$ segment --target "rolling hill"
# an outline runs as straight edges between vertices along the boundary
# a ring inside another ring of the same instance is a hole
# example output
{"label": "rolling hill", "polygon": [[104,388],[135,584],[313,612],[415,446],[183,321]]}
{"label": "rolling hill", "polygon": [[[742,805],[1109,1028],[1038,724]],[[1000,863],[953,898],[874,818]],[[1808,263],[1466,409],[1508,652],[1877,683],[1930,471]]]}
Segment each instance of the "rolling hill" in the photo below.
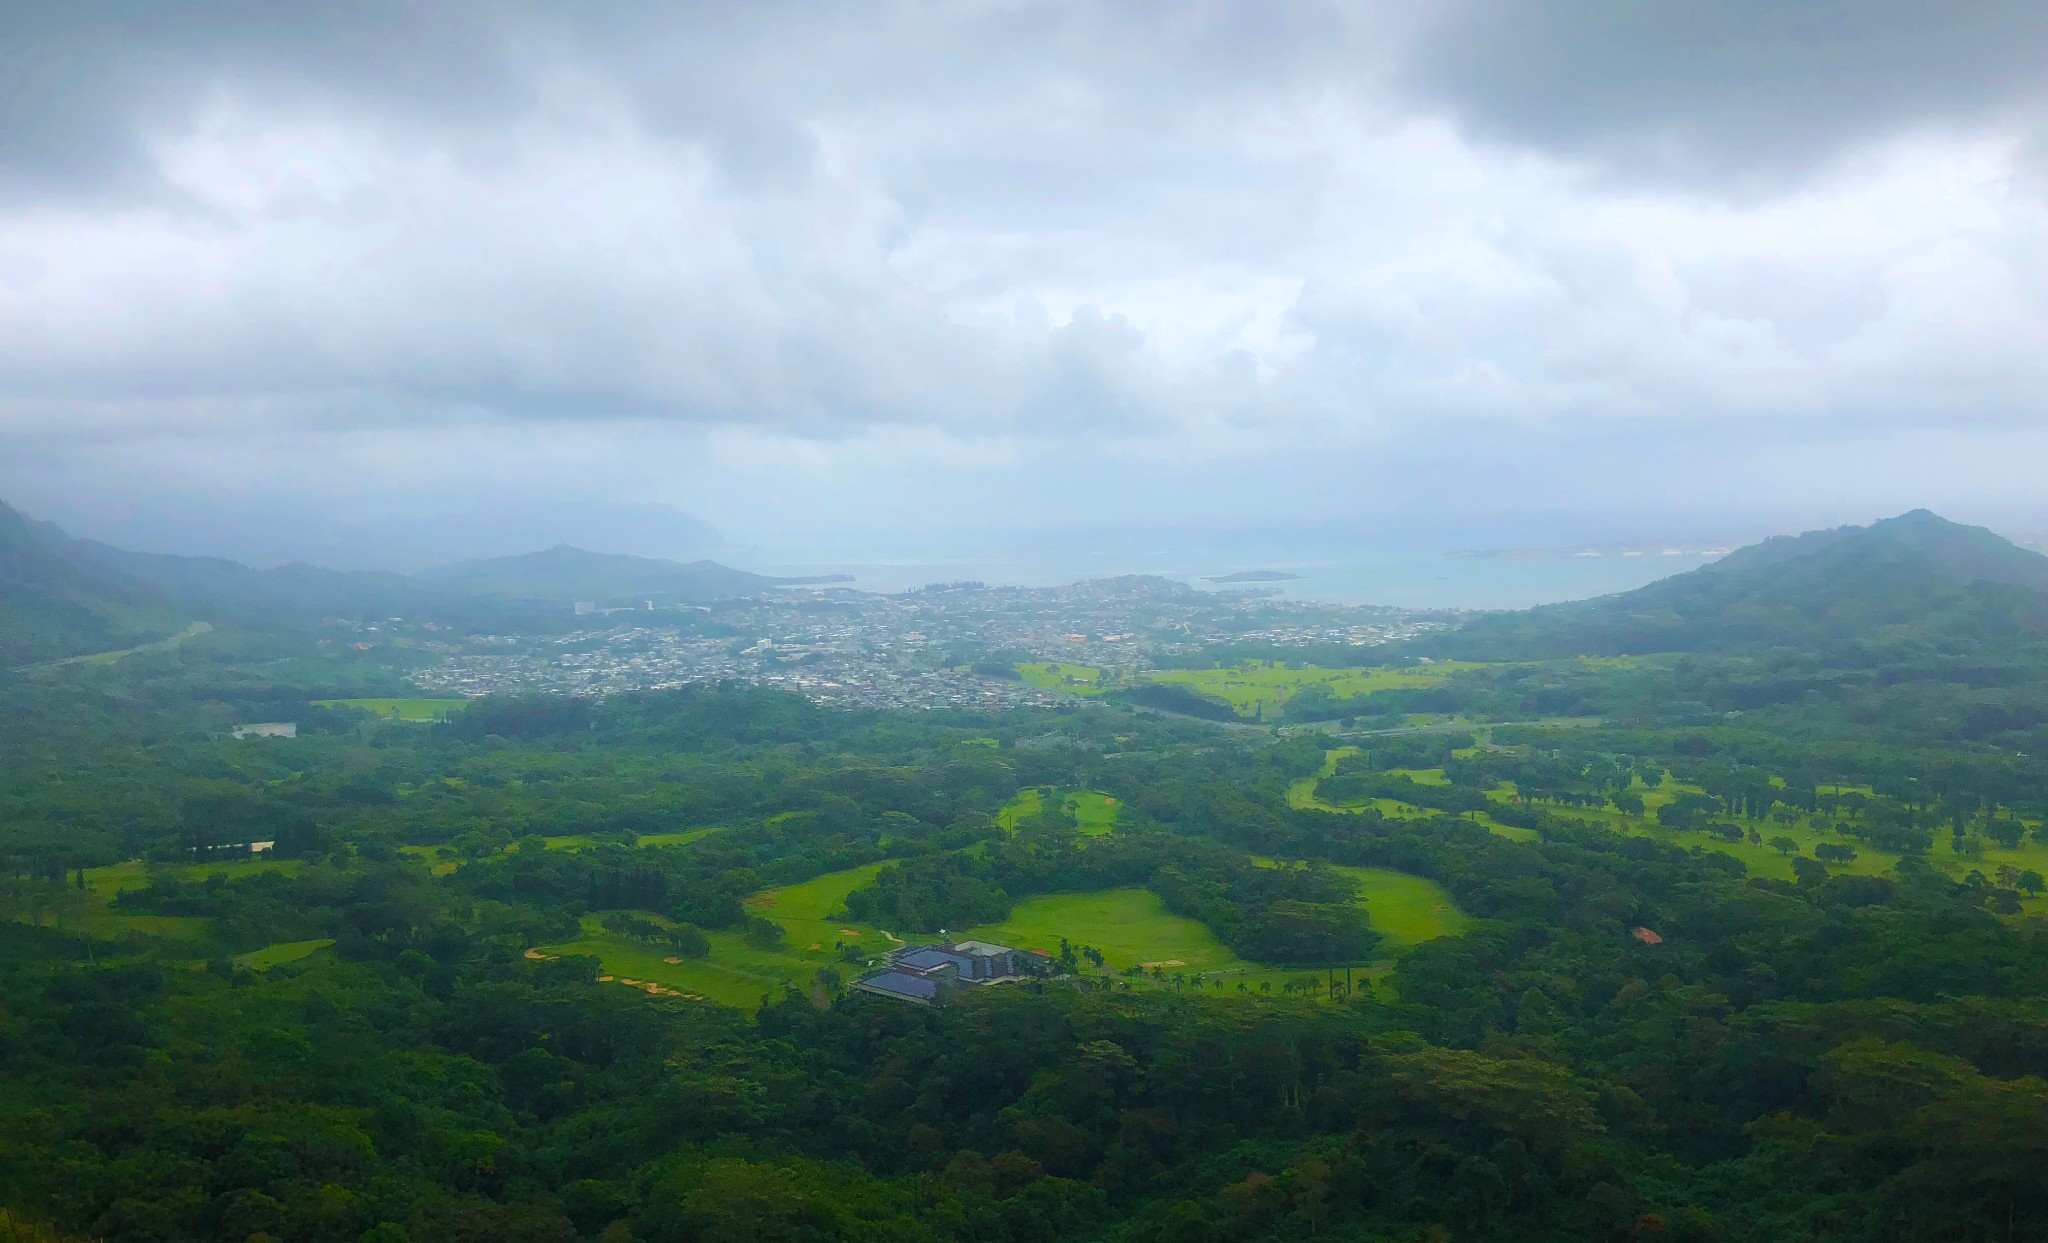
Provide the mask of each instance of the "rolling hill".
{"label": "rolling hill", "polygon": [[118,648],[167,636],[184,623],[173,603],[139,582],[100,574],[76,562],[50,540],[44,528],[0,502],[0,668]]}
{"label": "rolling hill", "polygon": [[1923,509],[1862,527],[1846,527],[1766,540],[1702,568],[1617,595],[1476,618],[1459,629],[1415,644],[1417,652],[1469,659],[1528,659],[1679,652],[1717,652],[1788,646],[1818,647],[1848,642],[1923,646],[1957,655],[1980,651],[2030,651],[2048,647],[2048,558],[2020,548],[1986,529],[1953,523]]}
{"label": "rolling hill", "polygon": [[0,502],[0,669],[133,646],[169,637],[196,621],[252,627],[296,624],[319,618],[422,617],[464,627],[543,628],[567,624],[566,602],[581,600],[710,600],[755,594],[777,584],[812,580],[769,578],[706,561],[687,563],[590,552],[565,545],[538,553],[463,563],[418,576],[380,571],[338,571],[299,563],[263,570],[220,558],[137,552],[71,536],[53,524],[34,521]]}

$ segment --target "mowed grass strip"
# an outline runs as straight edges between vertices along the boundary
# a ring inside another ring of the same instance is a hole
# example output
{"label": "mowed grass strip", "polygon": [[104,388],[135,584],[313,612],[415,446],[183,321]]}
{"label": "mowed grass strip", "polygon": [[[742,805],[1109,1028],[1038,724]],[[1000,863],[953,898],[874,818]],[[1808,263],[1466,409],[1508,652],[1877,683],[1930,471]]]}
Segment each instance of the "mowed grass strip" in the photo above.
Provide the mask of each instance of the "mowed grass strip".
{"label": "mowed grass strip", "polygon": [[804,988],[810,973],[797,974],[780,954],[757,950],[730,933],[709,933],[713,951],[708,958],[667,961],[678,956],[664,946],[619,938],[601,928],[601,915],[588,915],[581,920],[583,936],[577,941],[530,951],[540,957],[591,956],[599,960],[603,973],[614,982],[635,981],[642,987],[650,983],[678,994],[749,1010],[756,1008],[766,998],[780,996],[787,987]]}
{"label": "mowed grass strip", "polygon": [[[869,884],[889,862],[880,862],[824,875],[805,882],[763,892],[745,900],[749,911],[769,919],[785,928],[791,950],[802,955],[805,962],[818,959],[811,969],[837,961],[831,950],[834,940],[859,946],[877,956],[896,944],[877,930],[840,919],[848,894]],[[821,945],[822,951],[811,951],[808,946]]]}
{"label": "mowed grass strip", "polygon": [[[1422,819],[1446,813],[1418,807],[1398,800],[1382,798],[1339,804],[1324,800],[1317,791],[1317,783],[1324,777],[1333,775],[1336,765],[1342,758],[1357,754],[1361,749],[1351,745],[1328,750],[1322,767],[1316,775],[1297,780],[1290,785],[1287,797],[1291,807],[1339,813],[1357,813],[1370,808],[1391,819]],[[1495,835],[1514,840],[1532,840],[1539,835],[1533,830],[1501,823],[1483,812],[1469,812],[1459,817],[1479,825]],[[1448,784],[1441,769],[1399,770],[1415,778],[1419,784]]]}
{"label": "mowed grass strip", "polygon": [[[834,918],[843,908],[847,894],[869,883],[887,863],[881,862],[823,875],[804,882],[758,893],[745,900],[746,909],[783,927],[787,935],[782,947],[762,948],[729,931],[706,931],[711,950],[705,958],[682,958],[665,946],[620,937],[602,928],[602,914],[586,915],[581,922],[582,936],[576,941],[535,951],[546,956],[589,954],[599,959],[605,973],[617,981],[637,981],[705,1000],[749,1010],[791,988],[810,993],[821,968],[836,968],[847,980],[866,969],[864,963],[844,963],[834,949],[835,942],[857,945],[866,957],[878,959],[896,944],[882,930]],[[666,920],[641,911],[638,916],[665,924]]]}
{"label": "mowed grass strip", "polygon": [[[1325,864],[1328,869],[1358,882],[1358,897],[1365,903],[1370,924],[1384,938],[1383,949],[1395,954],[1432,939],[1463,934],[1472,920],[1458,908],[1449,894],[1437,882],[1409,873],[1387,869]],[[1286,866],[1276,860],[1254,857],[1261,866]]]}
{"label": "mowed grass strip", "polygon": [[1005,831],[1014,832],[1019,821],[1037,814],[1043,807],[1045,795],[1043,789],[1031,788],[1020,792],[1001,808],[996,815],[997,822]]}
{"label": "mowed grass strip", "polygon": [[1203,972],[1258,972],[1262,968],[1237,956],[1202,923],[1168,912],[1159,896],[1147,889],[1133,887],[1078,893],[1048,895],[1016,902],[1009,920],[968,930],[948,930],[949,939],[978,939],[1021,949],[1042,949],[1056,954],[1063,936],[1077,950],[1089,944],[1102,952],[1113,972],[1133,965],[1170,964],[1168,971]]}
{"label": "mowed grass strip", "polygon": [[467,706],[467,699],[389,698],[363,698],[359,699],[337,699],[313,701],[316,706],[331,707],[351,707],[371,712],[381,717],[413,721],[435,721],[444,719]]}
{"label": "mowed grass strip", "polygon": [[1147,680],[1181,686],[1228,701],[1241,718],[1272,717],[1295,695],[1312,687],[1321,687],[1339,699],[1361,697],[1385,690],[1429,687],[1452,673],[1487,666],[1469,662],[1446,662],[1409,668],[1335,668],[1290,665],[1278,662],[1253,662],[1224,669],[1152,671],[1144,675]]}
{"label": "mowed grass strip", "polygon": [[1103,694],[1102,671],[1097,667],[1059,662],[1027,662],[1015,666],[1020,679],[1028,685],[1042,689],[1057,690],[1087,696]]}
{"label": "mowed grass strip", "polygon": [[[1799,814],[1788,821],[1717,814],[1714,818],[1733,823],[1746,831],[1754,829],[1762,840],[1730,842],[1702,829],[1677,830],[1657,822],[1655,813],[1683,793],[1704,793],[1700,788],[1667,778],[1661,786],[1651,787],[1637,780],[1633,788],[1644,797],[1645,815],[1633,817],[1613,807],[1585,808],[1536,803],[1555,815],[1627,834],[1648,837],[1673,845],[1725,854],[1740,860],[1751,875],[1783,880],[1796,879],[1791,860],[1796,856],[1814,857],[1814,847],[1824,843],[1850,846],[1857,852],[1849,864],[1828,863],[1830,873],[1877,876],[1891,875],[1901,856],[1872,848],[1860,839],[1835,834],[1831,816]],[[2030,832],[2017,849],[2009,850],[1984,840],[1982,855],[1957,854],[1947,832],[1936,831],[1932,848],[1920,857],[1931,866],[1959,881],[1975,870],[1990,878],[2001,865],[2048,875],[2048,845]],[[2022,912],[2029,915],[2048,913],[2048,894],[2023,898]],[[1502,802],[1515,798],[1514,786],[1505,784],[1488,796]],[[1769,844],[1776,838],[1786,838],[1797,848],[1790,855]],[[1853,787],[1821,787],[1829,792]]]}
{"label": "mowed grass strip", "polygon": [[1397,952],[1430,940],[1463,934],[1471,922],[1442,887],[1427,878],[1392,870],[1332,865],[1332,870],[1358,880],[1371,926],[1385,938],[1385,948]]}
{"label": "mowed grass strip", "polygon": [[[1061,809],[1074,818],[1079,831],[1087,835],[1098,836],[1112,832],[1121,806],[1119,799],[1100,791],[1084,790],[1067,792],[1057,795]],[[1039,813],[1044,808],[1047,791],[1037,788],[1023,790],[997,813],[997,823],[1007,831],[1014,832],[1019,822]]]}
{"label": "mowed grass strip", "polygon": [[300,861],[259,856],[214,862],[187,864],[148,864],[136,860],[85,870],[86,900],[83,909],[65,913],[62,925],[94,937],[113,938],[135,933],[180,940],[195,940],[204,936],[210,921],[204,917],[132,915],[113,910],[112,901],[122,891],[147,887],[152,871],[182,880],[197,880],[216,875],[238,878],[269,872],[293,874],[302,866]]}
{"label": "mowed grass strip", "polygon": [[300,960],[332,946],[335,942],[330,938],[276,944],[235,956],[231,960],[236,966],[255,971],[266,971],[275,967]]}

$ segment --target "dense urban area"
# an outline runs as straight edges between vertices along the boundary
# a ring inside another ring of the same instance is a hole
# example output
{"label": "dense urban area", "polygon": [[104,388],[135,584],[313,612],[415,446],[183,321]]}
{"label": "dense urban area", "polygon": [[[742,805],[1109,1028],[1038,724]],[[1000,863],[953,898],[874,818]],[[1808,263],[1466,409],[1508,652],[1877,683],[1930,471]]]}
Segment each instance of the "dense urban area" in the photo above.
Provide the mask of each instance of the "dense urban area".
{"label": "dense urban area", "polygon": [[467,695],[528,691],[586,696],[669,688],[691,682],[736,679],[791,690],[819,702],[879,708],[999,708],[1049,705],[1059,692],[1019,682],[1011,671],[987,661],[992,652],[1020,661],[1073,663],[1121,676],[1225,644],[1269,645],[1277,648],[1368,647],[1413,637],[1449,623],[1448,614],[1300,603],[1253,591],[1205,591],[1160,578],[1124,577],[1051,588],[992,587],[977,583],[939,585],[892,596],[840,589],[783,588],[756,599],[607,610],[603,627],[539,636],[480,636],[462,645],[428,636],[419,646],[445,658],[410,675],[426,691]]}

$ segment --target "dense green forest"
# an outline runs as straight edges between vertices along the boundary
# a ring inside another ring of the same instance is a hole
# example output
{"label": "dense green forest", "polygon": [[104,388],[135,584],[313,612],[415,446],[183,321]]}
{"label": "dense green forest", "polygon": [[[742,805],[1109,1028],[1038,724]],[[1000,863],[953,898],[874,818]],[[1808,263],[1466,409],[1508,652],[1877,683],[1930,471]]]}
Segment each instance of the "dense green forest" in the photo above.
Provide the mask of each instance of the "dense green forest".
{"label": "dense green forest", "polygon": [[[313,701],[391,689],[397,670],[295,653],[289,635],[242,631],[128,659],[0,680],[0,1237],[169,1240],[1295,1240],[2024,1240],[2048,1234],[2048,813],[2037,646],[2012,584],[1977,578],[1936,603],[1831,637],[1793,623],[1762,644],[1732,638],[1600,662],[1559,660],[1537,622],[1508,618],[1458,642],[1506,644],[1517,626],[1542,635],[1484,665],[1265,728],[1228,727],[1109,701],[999,714],[832,711],[786,694],[729,683],[593,700],[495,696],[431,725]],[[1085,943],[1058,944],[1053,976],[917,1007],[847,987],[889,940],[1003,923],[1045,900],[1143,894],[1146,925],[1212,948],[1202,970]],[[240,719],[295,719],[299,737],[234,740],[227,726]],[[1744,617],[1771,583],[1735,575]],[[720,977],[774,987],[713,995]],[[1457,723],[1398,729],[1418,712]],[[1800,559],[1751,558],[1773,576]]]}

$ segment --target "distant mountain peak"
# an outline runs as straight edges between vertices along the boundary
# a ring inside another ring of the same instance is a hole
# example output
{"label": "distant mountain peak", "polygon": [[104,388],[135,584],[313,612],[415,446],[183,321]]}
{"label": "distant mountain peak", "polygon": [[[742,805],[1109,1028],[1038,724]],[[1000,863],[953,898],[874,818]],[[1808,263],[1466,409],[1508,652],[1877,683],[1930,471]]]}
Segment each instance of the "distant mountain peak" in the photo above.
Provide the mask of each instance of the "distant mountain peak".
{"label": "distant mountain peak", "polygon": [[2038,644],[2048,632],[2048,557],[2020,548],[1985,528],[1956,523],[1922,508],[1867,525],[1770,538],[1705,566],[1620,595],[1480,618],[1431,647],[1446,653],[1493,659],[1715,650],[1864,640],[1911,631],[1935,645]]}

